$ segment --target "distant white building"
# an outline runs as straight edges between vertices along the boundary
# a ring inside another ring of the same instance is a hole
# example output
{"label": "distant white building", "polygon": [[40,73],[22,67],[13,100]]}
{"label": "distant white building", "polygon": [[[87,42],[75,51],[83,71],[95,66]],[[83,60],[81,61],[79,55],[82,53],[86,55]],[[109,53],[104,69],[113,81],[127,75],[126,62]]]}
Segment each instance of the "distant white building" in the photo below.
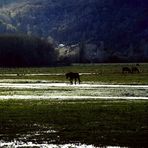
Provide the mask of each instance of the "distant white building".
{"label": "distant white building", "polygon": [[63,44],[59,44],[60,49],[61,48],[65,47],[65,45]]}

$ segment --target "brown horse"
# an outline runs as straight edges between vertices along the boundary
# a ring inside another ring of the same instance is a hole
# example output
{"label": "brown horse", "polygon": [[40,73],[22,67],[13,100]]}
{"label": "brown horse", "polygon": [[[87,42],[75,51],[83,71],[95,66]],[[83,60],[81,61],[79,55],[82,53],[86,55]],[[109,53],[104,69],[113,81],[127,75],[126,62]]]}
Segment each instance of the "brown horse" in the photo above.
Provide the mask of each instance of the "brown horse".
{"label": "brown horse", "polygon": [[69,78],[70,83],[73,84],[73,80],[76,85],[77,79],[79,84],[80,84],[80,78],[79,73],[68,72],[70,73],[66,73],[65,75],[68,80]]}
{"label": "brown horse", "polygon": [[131,69],[132,73],[140,73],[140,70],[136,67],[132,67]]}
{"label": "brown horse", "polygon": [[125,73],[132,73],[131,69],[128,67],[123,67],[122,70],[123,75]]}

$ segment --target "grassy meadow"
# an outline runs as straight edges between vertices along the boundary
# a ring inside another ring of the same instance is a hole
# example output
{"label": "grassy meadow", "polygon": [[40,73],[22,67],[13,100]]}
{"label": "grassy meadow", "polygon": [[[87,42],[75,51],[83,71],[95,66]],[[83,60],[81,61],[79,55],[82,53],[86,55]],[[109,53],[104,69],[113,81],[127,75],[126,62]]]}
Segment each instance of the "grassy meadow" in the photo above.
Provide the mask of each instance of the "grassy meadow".
{"label": "grassy meadow", "polygon": [[64,82],[66,81],[65,77],[65,73],[68,72],[78,72],[82,75],[81,76],[82,83],[86,83],[88,82],[92,83],[94,82],[112,84],[148,84],[148,65],[147,63],[143,63],[138,66],[140,73],[128,74],[122,74],[122,67],[128,66],[129,67],[135,66],[137,64],[130,63],[124,64],[120,64],[116,63],[118,64],[95,64],[97,65],[89,64],[77,64],[70,66],[57,67],[45,68],[1,68],[0,71],[0,79],[20,79],[31,80],[29,79],[35,80],[38,82],[45,80],[52,82]]}
{"label": "grassy meadow", "polygon": [[[26,143],[31,142],[35,144],[56,144],[56,145],[73,143],[91,145],[99,147],[107,146],[136,147],[142,147],[144,148],[148,146],[147,138],[148,138],[148,100],[123,100],[125,99],[118,100],[110,99],[106,100],[100,99],[74,99],[70,100],[46,99],[40,99],[36,100],[30,99],[0,99],[0,144],[12,142],[17,143]],[[84,64],[80,65],[75,65],[62,67],[42,68],[0,68],[0,83],[45,83],[56,82],[69,83],[65,78],[65,73],[71,71],[80,73],[81,77],[82,83],[103,84],[127,84],[148,85],[148,64],[139,64],[140,73],[130,74],[122,74],[122,67],[136,65],[134,64],[105,64],[91,65]],[[52,88],[51,90],[46,89],[46,90],[41,89],[37,90],[33,89],[13,89],[0,87],[0,95],[11,95],[20,94],[27,95],[36,93],[40,94],[44,92],[51,94],[56,88]],[[66,93],[73,91],[67,87],[65,88],[57,88],[60,92],[65,90]],[[146,90],[139,90],[145,92]]]}
{"label": "grassy meadow", "polygon": [[27,142],[28,141],[36,143],[41,143],[48,142],[46,143],[64,144],[71,143],[92,144],[96,146],[116,146],[139,147],[144,147],[148,144],[147,140],[148,134],[148,109],[147,111],[148,105],[147,101],[135,101],[115,100],[117,101],[110,100],[106,101],[102,100],[94,100],[64,101],[34,100],[22,100],[24,101],[16,100],[4,100],[0,102],[0,138],[5,141],[12,141],[15,139],[19,141]]}

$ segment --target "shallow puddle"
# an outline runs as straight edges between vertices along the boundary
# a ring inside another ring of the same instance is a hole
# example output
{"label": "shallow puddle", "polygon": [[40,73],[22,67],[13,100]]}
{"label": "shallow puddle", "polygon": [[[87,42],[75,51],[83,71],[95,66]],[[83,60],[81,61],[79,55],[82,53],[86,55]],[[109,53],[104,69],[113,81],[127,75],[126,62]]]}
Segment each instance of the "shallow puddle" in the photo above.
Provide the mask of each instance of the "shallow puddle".
{"label": "shallow puddle", "polygon": [[108,85],[92,84],[88,84],[72,85],[64,83],[0,83],[0,99],[60,99],[64,100],[65,99],[148,99],[148,85]]}
{"label": "shallow puddle", "polygon": [[[148,85],[111,85],[89,84],[72,85],[65,83],[51,83],[47,82],[37,83],[31,82],[33,83],[16,83],[10,82],[8,83],[0,83],[0,99],[38,99],[69,100],[74,99],[72,100],[91,99],[104,99],[108,100],[113,99],[125,99],[129,100],[134,99],[143,99],[148,100]],[[10,132],[5,129],[8,133],[8,135],[1,133],[0,137],[5,137],[0,140],[0,147],[5,148],[35,147],[42,148],[96,148],[92,142],[87,143],[87,139],[84,143],[82,138],[78,143],[71,142],[71,137],[67,137],[70,139],[68,142],[63,139],[62,134],[61,138],[63,143],[56,143],[56,140],[59,141],[59,131],[53,128],[41,127],[33,125],[33,129],[37,127],[37,131],[20,133],[15,134]],[[102,125],[103,120],[100,124],[101,130],[97,133],[94,132],[99,128],[93,129],[92,127],[99,124],[100,118],[99,120],[92,122],[92,119],[88,124],[92,130],[92,135],[96,136],[95,138],[99,138],[100,140],[96,139],[97,142],[102,140],[106,141],[107,132],[102,136],[101,134],[103,126]],[[13,122],[13,114],[8,115],[12,118],[9,122],[8,128],[10,128],[16,124],[18,127],[17,123]],[[80,131],[79,136],[88,139],[85,136],[91,134],[84,130]],[[81,123],[76,115],[74,113],[74,120],[70,124],[64,125],[69,127],[75,120],[81,125]],[[120,148],[122,147],[116,146],[100,146],[100,148]],[[70,131],[65,131],[66,127],[59,129],[65,132],[65,136]],[[74,127],[73,133],[75,133],[75,128],[77,129],[78,125],[77,123]],[[115,138],[111,140],[118,145]],[[108,119],[104,124],[105,125],[109,123]],[[112,134],[114,134],[115,130],[111,130]],[[120,135],[121,135],[120,131],[115,131]],[[31,129],[30,125],[28,125],[27,129],[29,128]],[[54,120],[53,112],[50,116],[53,116]],[[53,120],[49,121],[53,124]],[[100,115],[101,109],[98,115]],[[71,119],[71,115],[70,117],[67,119]],[[145,128],[141,129],[145,131]],[[119,120],[116,124],[118,125]],[[130,131],[128,134],[131,135]],[[118,136],[115,135],[116,139]],[[105,116],[103,114],[101,117]],[[97,117],[95,115],[94,119]],[[40,142],[36,139],[38,138]],[[33,111],[35,110],[31,110],[31,112]],[[27,113],[26,115],[28,115],[28,111]],[[58,113],[54,115],[58,115]],[[98,137],[96,135],[100,135]],[[12,141],[10,140],[12,137]],[[24,127],[24,125],[21,126]],[[71,133],[68,134],[71,135]],[[73,114],[73,109],[72,112]],[[95,114],[95,109],[94,112]],[[15,118],[15,113],[14,116]],[[14,131],[13,127],[12,128]],[[124,133],[123,136],[124,138]]]}
{"label": "shallow puddle", "polygon": [[27,148],[29,147],[44,148],[127,148],[125,147],[113,146],[97,147],[93,146],[93,145],[77,144],[62,144],[64,145],[60,144],[59,145],[57,144],[37,144],[30,142],[25,143],[18,141],[12,142],[8,142],[0,141],[0,147],[15,148],[19,148],[24,147],[22,148],[27,147]]}

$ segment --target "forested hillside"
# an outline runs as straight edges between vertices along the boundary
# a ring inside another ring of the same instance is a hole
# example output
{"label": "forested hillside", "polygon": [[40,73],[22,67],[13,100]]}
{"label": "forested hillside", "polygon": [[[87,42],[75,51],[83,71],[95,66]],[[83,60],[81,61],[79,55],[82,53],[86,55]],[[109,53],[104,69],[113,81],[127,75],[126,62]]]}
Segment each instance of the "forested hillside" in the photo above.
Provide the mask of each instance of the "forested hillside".
{"label": "forested hillside", "polygon": [[[82,0],[76,0],[78,1],[70,0],[23,0],[8,4],[4,7],[0,9],[0,32],[2,33],[6,32],[13,33],[24,33],[28,35],[33,35],[38,36],[42,38],[55,40],[56,43],[62,43],[67,45],[78,44],[82,42],[86,44],[92,44],[97,46],[97,50],[100,50],[100,46],[103,42],[103,47],[100,52],[103,52],[104,57],[100,57],[100,53],[97,58],[102,59],[101,62],[106,61],[106,58],[111,59],[107,61],[111,61],[114,59],[121,61],[148,61],[148,23],[147,19],[148,11],[148,0]],[[96,54],[92,49],[90,55],[93,51],[93,55]]]}

